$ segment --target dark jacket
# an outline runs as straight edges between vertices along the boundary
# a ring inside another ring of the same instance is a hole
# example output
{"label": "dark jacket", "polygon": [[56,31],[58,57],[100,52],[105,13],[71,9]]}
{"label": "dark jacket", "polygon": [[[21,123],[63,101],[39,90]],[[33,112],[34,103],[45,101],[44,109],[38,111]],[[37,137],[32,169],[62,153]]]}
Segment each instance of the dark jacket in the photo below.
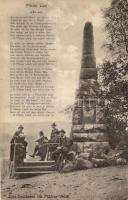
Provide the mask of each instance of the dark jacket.
{"label": "dark jacket", "polygon": [[18,130],[14,133],[14,134],[11,140],[11,143],[17,142],[15,141],[18,136],[19,136],[21,132]]}
{"label": "dark jacket", "polygon": [[27,146],[28,143],[27,142],[25,139],[25,135],[24,137],[20,137],[21,132],[20,131],[16,131],[13,136],[11,140],[11,144],[16,143],[23,143],[25,147],[26,146]]}
{"label": "dark jacket", "polygon": [[59,135],[59,133],[58,128],[57,130],[56,128],[52,130],[51,135],[51,139],[52,139],[58,135]]}
{"label": "dark jacket", "polygon": [[66,137],[60,138],[60,146],[63,146],[61,147],[67,151],[70,151],[71,147],[73,143],[73,142],[70,138],[65,136]]}

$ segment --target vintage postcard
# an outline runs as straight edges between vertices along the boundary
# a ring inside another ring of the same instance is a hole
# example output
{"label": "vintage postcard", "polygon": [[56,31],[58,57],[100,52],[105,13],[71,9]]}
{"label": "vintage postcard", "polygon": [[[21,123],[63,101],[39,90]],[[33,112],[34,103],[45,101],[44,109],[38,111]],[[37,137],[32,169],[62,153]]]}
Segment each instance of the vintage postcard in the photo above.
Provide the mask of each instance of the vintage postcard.
{"label": "vintage postcard", "polygon": [[17,0],[0,0],[0,65],[1,69],[0,78],[0,142],[1,162],[0,166],[1,170],[1,200],[6,200],[10,199],[15,200],[31,199],[54,200],[128,200],[128,0],[122,0]]}

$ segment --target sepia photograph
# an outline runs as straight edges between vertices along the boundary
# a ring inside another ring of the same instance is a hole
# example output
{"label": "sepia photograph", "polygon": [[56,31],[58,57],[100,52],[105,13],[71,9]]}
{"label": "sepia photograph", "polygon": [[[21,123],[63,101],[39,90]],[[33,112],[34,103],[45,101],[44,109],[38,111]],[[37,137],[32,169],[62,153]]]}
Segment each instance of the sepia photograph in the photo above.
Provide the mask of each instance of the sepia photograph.
{"label": "sepia photograph", "polygon": [[1,95],[0,104],[0,148],[1,156],[0,160],[1,188],[1,200],[24,200],[22,199],[51,200],[128,200],[128,0],[32,0],[6,1],[0,0],[0,14],[1,18],[0,23],[1,29],[0,33],[1,39],[0,55],[1,59],[0,88]]}

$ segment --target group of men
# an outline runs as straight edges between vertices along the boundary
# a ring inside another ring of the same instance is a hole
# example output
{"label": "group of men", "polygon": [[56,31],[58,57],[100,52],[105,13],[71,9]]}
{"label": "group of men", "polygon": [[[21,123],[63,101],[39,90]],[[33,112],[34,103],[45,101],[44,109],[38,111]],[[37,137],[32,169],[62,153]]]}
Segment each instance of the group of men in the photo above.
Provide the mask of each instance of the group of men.
{"label": "group of men", "polygon": [[[36,156],[40,156],[41,160],[45,160],[47,155],[47,159],[50,160],[55,160],[57,161],[58,156],[60,152],[60,149],[62,149],[67,153],[69,152],[72,145],[72,140],[66,136],[66,133],[64,129],[60,130],[58,130],[55,123],[54,123],[51,125],[52,129],[51,134],[49,139],[45,136],[43,131],[40,131],[39,134],[39,138],[35,141],[37,144],[35,146],[33,154],[31,155],[30,156],[34,158]],[[24,127],[21,124],[18,128],[18,131],[16,131],[11,141],[11,152],[10,157],[11,155],[11,160],[13,159],[14,149],[14,143],[22,143],[24,146],[26,152],[27,142],[25,139],[25,136],[23,132]]]}

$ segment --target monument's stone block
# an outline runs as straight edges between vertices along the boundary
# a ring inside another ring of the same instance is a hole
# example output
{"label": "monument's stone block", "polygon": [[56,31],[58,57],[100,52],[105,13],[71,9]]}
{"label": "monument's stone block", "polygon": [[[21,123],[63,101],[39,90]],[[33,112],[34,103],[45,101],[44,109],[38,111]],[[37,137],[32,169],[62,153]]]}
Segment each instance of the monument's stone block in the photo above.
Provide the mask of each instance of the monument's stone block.
{"label": "monument's stone block", "polygon": [[107,141],[107,139],[104,133],[102,132],[87,133],[86,132],[84,133],[75,133],[73,134],[74,140],[75,142],[75,137],[77,141],[78,139],[79,137],[79,140],[84,141],[99,141],[97,142]]}
{"label": "monument's stone block", "polygon": [[81,151],[82,152],[90,153],[91,152],[102,151],[103,153],[107,153],[109,150],[110,149],[107,141],[105,142],[103,141],[99,142],[95,141],[93,142],[76,142],[79,147],[79,148]]}

